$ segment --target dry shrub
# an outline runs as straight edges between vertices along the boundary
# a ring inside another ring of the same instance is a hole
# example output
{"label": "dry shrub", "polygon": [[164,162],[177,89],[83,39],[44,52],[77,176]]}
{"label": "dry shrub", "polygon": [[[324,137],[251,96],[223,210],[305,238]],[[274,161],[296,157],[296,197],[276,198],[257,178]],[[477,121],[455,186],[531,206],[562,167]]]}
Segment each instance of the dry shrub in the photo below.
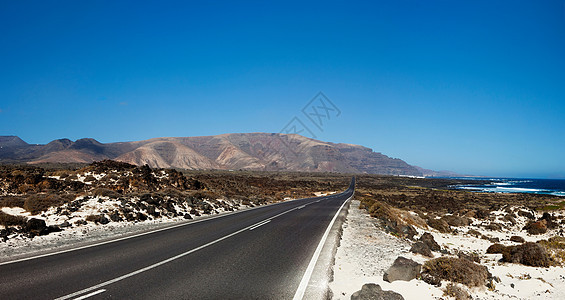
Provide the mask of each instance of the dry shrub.
{"label": "dry shrub", "polygon": [[423,266],[423,272],[422,272],[424,280],[429,279],[434,282],[437,282],[441,280],[445,280],[464,284],[470,287],[476,287],[485,285],[486,281],[491,275],[485,266],[479,265],[466,259],[450,257],[441,257],[427,261]]}
{"label": "dry shrub", "polygon": [[410,214],[407,212],[394,208],[387,204],[383,202],[379,201],[374,201],[374,203],[369,207],[368,211],[371,216],[380,219],[383,223],[385,229],[390,232],[394,234],[406,237],[412,239],[415,234],[417,233],[410,223],[415,224],[416,217],[412,216],[408,217]]}
{"label": "dry shrub", "polygon": [[64,179],[71,175],[74,172],[70,170],[54,170],[56,171],[52,171],[51,174],[53,176],[58,176],[61,178],[59,179]]}
{"label": "dry shrub", "polygon": [[33,215],[35,215],[47,210],[51,207],[56,206],[60,206],[66,201],[57,194],[33,194],[28,196],[25,200],[23,208],[28,211]]}
{"label": "dry shrub", "polygon": [[556,263],[563,265],[565,262],[565,237],[555,236],[548,239],[549,240],[544,240],[538,241],[538,244],[544,248],[551,256]]}
{"label": "dry shrub", "polygon": [[121,196],[118,192],[105,188],[97,188],[92,192],[95,196],[112,198],[113,199],[118,198]]}
{"label": "dry shrub", "polygon": [[95,182],[98,180],[92,175],[88,175],[84,180],[84,182]]}
{"label": "dry shrub", "polygon": [[86,222],[87,221],[93,222],[97,224],[99,223],[104,224],[106,224],[110,221],[103,215],[90,215],[85,218]]}
{"label": "dry shrub", "polygon": [[19,207],[23,208],[25,200],[25,198],[18,196],[4,196],[0,197],[0,207]]}
{"label": "dry shrub", "polygon": [[27,218],[23,216],[18,216],[7,214],[1,211],[0,212],[0,225],[2,225],[6,227],[11,226],[25,226],[27,221]]}
{"label": "dry shrub", "polygon": [[[519,245],[515,246],[503,247],[497,246],[499,251],[495,253],[502,253],[503,255],[502,261],[507,262],[514,263],[518,263],[529,266],[538,267],[549,267],[551,263],[550,257],[543,247],[535,243],[529,242]],[[496,245],[496,244],[488,248],[490,248]]]}
{"label": "dry shrub", "polygon": [[449,296],[454,298],[457,300],[470,300],[471,298],[467,291],[466,291],[462,288],[452,283],[450,283],[446,285],[444,292],[444,296]]}
{"label": "dry shrub", "polygon": [[440,219],[443,219],[448,225],[457,227],[464,226],[468,226],[471,222],[472,221],[468,218],[459,216],[451,215],[446,215],[448,216],[444,216]]}
{"label": "dry shrub", "polygon": [[195,197],[194,198],[202,200],[207,199],[212,199],[210,200],[221,198],[220,195],[216,194],[215,192],[209,191],[196,191],[198,192],[194,192],[191,196]]}
{"label": "dry shrub", "polygon": [[164,196],[167,196],[173,199],[182,199],[184,198],[184,194],[180,191],[172,188],[166,188],[158,192]]}
{"label": "dry shrub", "polygon": [[449,225],[445,220],[441,219],[429,218],[431,219],[428,219],[427,225],[437,230],[442,233],[450,233],[451,231],[451,229]]}

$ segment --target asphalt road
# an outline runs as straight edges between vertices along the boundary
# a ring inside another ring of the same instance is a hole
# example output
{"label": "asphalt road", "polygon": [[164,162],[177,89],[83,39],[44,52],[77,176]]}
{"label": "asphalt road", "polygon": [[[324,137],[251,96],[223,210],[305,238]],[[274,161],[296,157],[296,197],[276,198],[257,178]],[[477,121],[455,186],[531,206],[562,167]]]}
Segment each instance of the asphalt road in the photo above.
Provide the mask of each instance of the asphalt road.
{"label": "asphalt road", "polygon": [[259,299],[291,299],[301,296],[300,290],[305,288],[309,278],[308,273],[320,243],[340,209],[353,194],[355,182],[352,178],[351,187],[342,193],[328,196],[290,201],[189,223],[165,230],[87,248],[16,262],[0,264],[0,299]]}

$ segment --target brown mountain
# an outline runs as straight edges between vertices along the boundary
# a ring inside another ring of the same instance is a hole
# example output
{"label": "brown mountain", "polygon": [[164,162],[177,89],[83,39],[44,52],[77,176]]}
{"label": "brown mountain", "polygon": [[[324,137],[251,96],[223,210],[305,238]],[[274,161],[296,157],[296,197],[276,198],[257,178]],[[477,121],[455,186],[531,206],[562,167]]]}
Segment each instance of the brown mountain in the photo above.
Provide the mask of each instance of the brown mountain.
{"label": "brown mountain", "polygon": [[171,137],[157,138],[141,141],[103,144],[93,139],[81,139],[74,142],[67,139],[55,140],[46,145],[30,145],[15,137],[0,137],[0,163],[13,162],[39,163],[46,162],[90,162],[105,159],[112,159],[139,165],[147,164],[152,167],[165,168],[206,169],[288,170],[297,171],[317,171],[403,175],[422,175],[421,171],[401,160],[392,158],[362,146],[346,144],[325,142],[293,134],[257,133],[238,133],[213,136],[191,137]]}

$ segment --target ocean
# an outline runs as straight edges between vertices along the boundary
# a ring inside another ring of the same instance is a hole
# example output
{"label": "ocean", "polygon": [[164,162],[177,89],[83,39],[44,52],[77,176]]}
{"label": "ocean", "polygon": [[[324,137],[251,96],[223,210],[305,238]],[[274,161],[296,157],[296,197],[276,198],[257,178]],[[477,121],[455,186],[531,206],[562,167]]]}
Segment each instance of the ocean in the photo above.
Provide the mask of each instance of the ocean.
{"label": "ocean", "polygon": [[[538,179],[516,178],[495,178],[473,177],[457,177],[457,179],[464,179],[481,181],[481,183],[475,184],[465,184],[454,186],[457,189],[462,189],[475,191],[505,193],[522,193],[543,194],[559,196],[565,197],[565,179]],[[490,181],[486,185],[484,181]]]}

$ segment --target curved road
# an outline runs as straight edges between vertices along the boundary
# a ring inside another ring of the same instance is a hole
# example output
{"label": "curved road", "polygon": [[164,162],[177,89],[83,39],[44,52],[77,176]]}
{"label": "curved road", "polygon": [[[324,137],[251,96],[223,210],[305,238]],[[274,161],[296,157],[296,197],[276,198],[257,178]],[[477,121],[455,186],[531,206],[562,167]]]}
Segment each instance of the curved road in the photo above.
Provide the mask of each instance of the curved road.
{"label": "curved road", "polygon": [[172,228],[82,249],[20,261],[0,263],[0,299],[261,299],[300,299],[308,283],[320,244],[341,209],[354,193],[355,181],[353,177],[350,187],[340,194],[285,202],[180,225]]}

